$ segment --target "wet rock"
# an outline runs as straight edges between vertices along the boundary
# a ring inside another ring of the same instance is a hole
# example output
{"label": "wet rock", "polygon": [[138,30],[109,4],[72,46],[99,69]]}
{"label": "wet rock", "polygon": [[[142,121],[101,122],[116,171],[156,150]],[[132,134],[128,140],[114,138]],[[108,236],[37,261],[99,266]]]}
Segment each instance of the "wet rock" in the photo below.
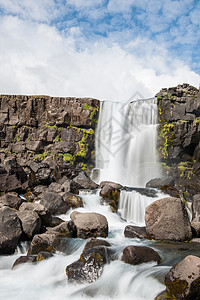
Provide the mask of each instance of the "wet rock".
{"label": "wet rock", "polygon": [[83,252],[85,252],[93,248],[98,247],[96,248],[104,246],[105,247],[109,247],[112,245],[105,240],[101,239],[91,238],[91,239],[87,241],[83,250]]}
{"label": "wet rock", "polygon": [[167,289],[169,293],[177,299],[199,299],[200,291],[200,258],[192,255],[188,255],[190,256],[185,257],[181,262],[172,267],[165,277],[165,284]]}
{"label": "wet rock", "polygon": [[42,205],[51,212],[52,215],[57,214],[64,214],[67,212],[68,208],[67,204],[64,202],[62,196],[54,192],[46,192],[40,195],[40,204]]}
{"label": "wet rock", "polygon": [[59,233],[55,232],[56,233],[47,233],[39,234],[35,235],[30,245],[28,252],[28,256],[37,254],[42,251],[46,252],[55,253],[57,249],[59,252],[60,248],[60,242],[61,244],[60,237],[61,236]]}
{"label": "wet rock", "polygon": [[142,227],[130,225],[127,225],[125,228],[124,233],[125,237],[130,238],[138,238],[143,239],[141,238],[146,238],[146,227]]}
{"label": "wet rock", "polygon": [[52,219],[51,212],[42,205],[38,203],[22,203],[22,204],[19,209],[21,211],[33,211],[37,213],[41,219],[43,225],[46,226],[50,226]]}
{"label": "wet rock", "polygon": [[0,197],[0,203],[5,206],[8,206],[15,209],[19,209],[19,208],[23,201],[18,195],[18,194],[14,192],[10,192]]}
{"label": "wet rock", "polygon": [[108,236],[108,224],[107,219],[103,215],[96,213],[86,213],[72,212],[70,216],[71,219],[76,227],[77,231],[77,237],[85,239],[91,237],[104,237],[104,238]]}
{"label": "wet rock", "polygon": [[171,177],[159,178],[151,179],[148,183],[147,181],[146,187],[151,188],[156,188],[160,189],[162,186],[167,185],[173,186],[175,182],[174,178],[170,176]]}
{"label": "wet rock", "polygon": [[48,259],[54,256],[52,253],[48,252],[40,251],[42,252],[39,252],[36,259],[37,259],[37,262],[41,262],[40,261]]}
{"label": "wet rock", "polygon": [[157,300],[174,300],[174,298],[175,297],[171,296],[166,290],[158,294],[156,298],[154,299]]}
{"label": "wet rock", "polygon": [[179,198],[180,196],[180,191],[174,187],[173,187],[169,185],[165,185],[160,188],[160,189],[167,194],[168,194],[172,197],[174,197]]}
{"label": "wet rock", "polygon": [[34,211],[24,210],[26,211],[18,211],[17,214],[18,218],[21,220],[23,233],[26,234],[24,235],[30,239],[36,234],[40,233],[41,227],[41,220],[37,213]]}
{"label": "wet rock", "polygon": [[82,198],[76,195],[69,193],[65,193],[63,196],[63,200],[67,205],[69,210],[70,208],[74,209],[79,207],[83,207],[83,203]]}
{"label": "wet rock", "polygon": [[142,246],[128,246],[124,249],[122,259],[123,262],[133,265],[135,265],[143,263],[152,261],[156,261],[159,264],[161,261],[161,259],[158,253],[152,249],[148,247]]}
{"label": "wet rock", "polygon": [[186,241],[191,240],[192,236],[192,232],[191,227],[186,209],[183,202],[178,198],[169,197],[167,198],[159,199],[150,204],[146,209],[145,219],[146,227],[147,237],[151,239],[163,240],[180,241]]}
{"label": "wet rock", "polygon": [[0,208],[0,254],[13,254],[18,244],[20,238],[22,234],[22,230],[20,221],[14,209],[9,208],[9,207],[4,206]]}
{"label": "wet rock", "polygon": [[13,269],[22,264],[29,263],[36,263],[37,259],[37,256],[35,255],[31,255],[29,256],[21,256],[18,258],[17,258],[12,267],[12,269]]}
{"label": "wet rock", "polygon": [[71,264],[66,267],[66,273],[69,281],[71,282],[75,282],[82,283],[86,282],[90,283],[96,281],[101,275],[103,271],[103,268],[107,261],[107,252],[105,247],[101,247],[103,248],[95,249],[91,249],[82,253],[79,260]]}

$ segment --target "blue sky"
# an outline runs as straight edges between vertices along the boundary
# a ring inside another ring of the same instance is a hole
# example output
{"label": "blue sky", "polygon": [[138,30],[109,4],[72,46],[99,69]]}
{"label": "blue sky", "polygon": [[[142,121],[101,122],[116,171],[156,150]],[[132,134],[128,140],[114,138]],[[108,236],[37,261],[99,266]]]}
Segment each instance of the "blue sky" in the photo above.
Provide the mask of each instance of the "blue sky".
{"label": "blue sky", "polygon": [[145,97],[151,97],[163,87],[173,86],[179,83],[187,82],[198,87],[200,80],[200,64],[199,55],[200,33],[200,1],[190,0],[173,1],[169,0],[66,0],[0,0],[0,61],[1,65],[0,74],[0,93],[31,94],[45,94],[62,96],[93,97],[102,99],[127,101],[134,94],[138,92]]}

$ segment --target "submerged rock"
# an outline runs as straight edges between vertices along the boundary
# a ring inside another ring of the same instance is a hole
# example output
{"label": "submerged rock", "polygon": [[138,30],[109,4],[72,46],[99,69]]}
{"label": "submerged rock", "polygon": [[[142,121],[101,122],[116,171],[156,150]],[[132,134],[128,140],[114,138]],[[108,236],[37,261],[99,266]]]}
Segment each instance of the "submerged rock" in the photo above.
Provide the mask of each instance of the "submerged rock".
{"label": "submerged rock", "polygon": [[191,227],[186,209],[183,202],[178,198],[169,197],[167,198],[159,199],[150,204],[146,209],[145,219],[146,227],[147,237],[151,239],[163,240],[180,241],[186,241],[191,240],[192,236],[192,232]]}
{"label": "submerged rock", "polygon": [[166,287],[170,294],[176,298],[177,299],[199,299],[200,291],[200,258],[192,255],[188,255],[190,256],[185,257],[181,262],[172,267],[165,277],[165,283]]}
{"label": "submerged rock", "polygon": [[122,259],[123,262],[133,265],[135,265],[143,263],[152,261],[156,261],[159,264],[161,261],[161,259],[158,253],[154,250],[148,247],[142,246],[128,246],[124,249]]}
{"label": "submerged rock", "polygon": [[12,269],[13,269],[22,264],[29,263],[36,263],[37,261],[37,255],[32,255],[28,256],[21,256],[18,258],[17,258],[12,267]]}
{"label": "submerged rock", "polygon": [[22,234],[21,222],[20,221],[15,210],[5,206],[4,206],[0,208],[0,254],[10,254],[14,253],[14,252],[17,247],[20,238]]}
{"label": "submerged rock", "polygon": [[146,227],[142,227],[130,225],[127,225],[125,228],[124,233],[125,237],[130,238],[138,238],[143,239],[141,238],[146,238]]}
{"label": "submerged rock", "polygon": [[72,212],[70,216],[70,217],[74,224],[77,230],[77,237],[85,239],[91,237],[104,237],[104,238],[108,236],[108,223],[106,217],[100,214],[96,213],[86,213]]}

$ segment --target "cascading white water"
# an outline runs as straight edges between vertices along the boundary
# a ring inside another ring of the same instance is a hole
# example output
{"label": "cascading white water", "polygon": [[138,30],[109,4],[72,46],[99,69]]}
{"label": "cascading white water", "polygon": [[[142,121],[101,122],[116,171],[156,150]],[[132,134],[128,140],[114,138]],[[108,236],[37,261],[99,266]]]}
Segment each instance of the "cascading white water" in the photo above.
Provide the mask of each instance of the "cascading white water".
{"label": "cascading white water", "polygon": [[[104,180],[114,181],[123,185],[135,187],[144,187],[147,182],[153,178],[160,177],[161,173],[156,151],[157,139],[157,109],[156,98],[135,101],[125,105],[121,103],[109,102],[101,102],[99,118],[95,136],[96,166],[96,172],[98,169],[98,176],[94,180],[99,183]],[[145,207],[156,199],[146,197],[135,191],[129,192],[121,191],[120,195],[119,208],[122,218],[137,224],[144,224]]]}
{"label": "cascading white water", "polygon": [[157,109],[156,100],[153,98],[146,100],[140,100],[132,102],[127,105],[123,105],[122,103],[108,102],[101,102],[99,119],[95,137],[96,149],[96,169],[99,169],[99,175],[97,181],[100,182],[104,180],[114,181],[129,186],[144,187],[149,180],[160,176],[160,169],[157,157],[156,149],[157,139],[157,132],[156,128],[157,122]]}

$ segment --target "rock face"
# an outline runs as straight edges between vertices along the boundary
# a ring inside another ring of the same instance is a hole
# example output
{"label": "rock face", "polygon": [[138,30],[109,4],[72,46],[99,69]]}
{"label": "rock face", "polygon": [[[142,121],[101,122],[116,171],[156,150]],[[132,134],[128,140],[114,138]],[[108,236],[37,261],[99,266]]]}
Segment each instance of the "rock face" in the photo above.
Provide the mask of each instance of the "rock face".
{"label": "rock face", "polygon": [[157,95],[159,117],[158,117],[160,125],[158,130],[159,144],[159,151],[160,157],[167,175],[174,177],[176,186],[183,191],[184,198],[191,200],[193,195],[198,193],[200,189],[200,147],[199,143],[200,139],[200,91],[197,89],[187,84],[183,84],[176,87],[161,90]]}
{"label": "rock face", "polygon": [[200,258],[192,255],[188,255],[190,256],[185,257],[181,262],[172,267],[165,277],[165,284],[169,293],[177,299],[199,299],[200,291]]}
{"label": "rock face", "polygon": [[187,212],[184,205],[182,201],[178,198],[168,197],[170,198],[164,198],[156,201],[150,204],[146,209],[145,219],[147,236],[148,238],[160,240],[183,241],[191,240],[192,236],[192,231]]}
{"label": "rock face", "polygon": [[[0,158],[0,163],[3,163],[7,157],[17,157],[18,161],[22,160],[29,161],[45,161],[50,158],[59,161],[63,161],[69,165],[78,167],[84,169],[90,168],[94,163],[94,159],[91,154],[94,149],[94,130],[98,116],[99,104],[99,100],[88,98],[70,98],[42,96],[32,96],[0,95],[0,145],[1,149]],[[6,179],[0,171],[0,177]],[[9,191],[10,184],[7,184],[7,191]],[[33,171],[32,176],[36,173]],[[33,179],[38,181],[38,178]]]}
{"label": "rock face", "polygon": [[123,262],[133,265],[135,265],[143,263],[152,261],[156,261],[159,264],[161,261],[161,259],[158,253],[152,249],[148,247],[140,246],[128,246],[124,249],[122,259]]}
{"label": "rock face", "polygon": [[107,237],[108,233],[108,224],[107,220],[103,215],[96,213],[86,213],[72,212],[70,216],[70,217],[74,224],[77,230],[77,237],[85,239],[91,237]]}
{"label": "rock face", "polygon": [[22,230],[20,221],[15,210],[12,209],[4,206],[5,207],[0,208],[0,254],[13,254],[18,244],[20,238],[22,234]]}

